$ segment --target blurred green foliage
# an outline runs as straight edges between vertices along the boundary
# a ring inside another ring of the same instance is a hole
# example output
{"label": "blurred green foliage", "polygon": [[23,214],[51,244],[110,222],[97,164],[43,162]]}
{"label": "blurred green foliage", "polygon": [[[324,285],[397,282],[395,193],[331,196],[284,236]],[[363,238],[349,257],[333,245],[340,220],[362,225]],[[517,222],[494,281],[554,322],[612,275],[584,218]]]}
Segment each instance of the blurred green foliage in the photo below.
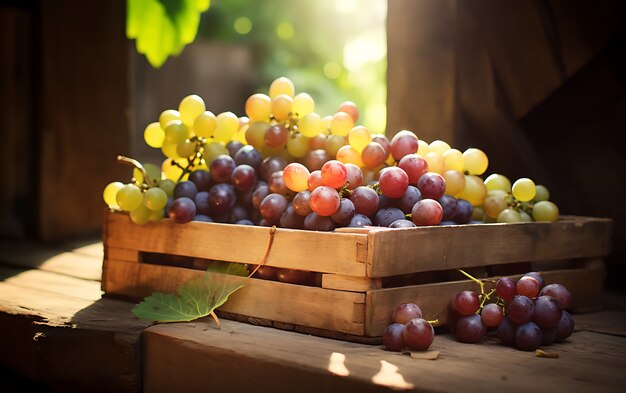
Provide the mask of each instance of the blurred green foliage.
{"label": "blurred green foliage", "polygon": [[247,0],[214,0],[209,10],[202,15],[197,39],[217,41],[246,46],[252,51],[257,66],[259,82],[258,92],[267,93],[270,84],[276,77],[285,76],[291,79],[296,86],[296,92],[308,92],[316,101],[316,112],[323,116],[335,113],[340,103],[349,100],[357,103],[360,113],[359,124],[364,125],[374,132],[384,131],[386,120],[386,37],[385,31],[386,11],[386,0],[267,0],[263,1]]}

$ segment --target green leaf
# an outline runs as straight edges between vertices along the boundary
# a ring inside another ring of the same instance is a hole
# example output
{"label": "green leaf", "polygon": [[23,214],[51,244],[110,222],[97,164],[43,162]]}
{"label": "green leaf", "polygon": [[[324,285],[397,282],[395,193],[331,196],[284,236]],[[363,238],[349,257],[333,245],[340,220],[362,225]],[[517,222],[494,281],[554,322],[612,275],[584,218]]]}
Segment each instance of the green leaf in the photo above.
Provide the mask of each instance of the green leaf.
{"label": "green leaf", "polygon": [[127,13],[126,34],[129,39],[136,39],[136,47],[138,52],[144,54],[153,67],[160,68],[169,56],[180,54],[186,45],[194,41],[197,34],[200,18],[200,14],[209,8],[210,0],[127,0]]}
{"label": "green leaf", "polygon": [[[213,314],[215,309],[223,305],[231,294],[244,286],[242,283],[245,278],[235,278],[243,272],[238,264],[226,263],[227,266],[211,267],[203,276],[192,279],[178,288],[178,295],[156,292],[146,298],[140,303],[134,307],[132,311],[135,316],[141,319],[159,322],[186,322]],[[211,268],[221,273],[210,272]]]}

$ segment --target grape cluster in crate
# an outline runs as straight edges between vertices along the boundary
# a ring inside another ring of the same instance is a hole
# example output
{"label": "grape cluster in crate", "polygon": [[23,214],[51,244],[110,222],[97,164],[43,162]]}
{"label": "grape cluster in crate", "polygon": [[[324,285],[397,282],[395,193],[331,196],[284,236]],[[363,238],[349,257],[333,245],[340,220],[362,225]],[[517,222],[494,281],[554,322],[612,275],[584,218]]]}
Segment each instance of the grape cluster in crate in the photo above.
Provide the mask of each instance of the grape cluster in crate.
{"label": "grape cluster in crate", "polygon": [[116,181],[107,185],[103,194],[105,203],[113,210],[128,212],[131,221],[137,224],[155,223],[165,217],[177,223],[199,221],[326,231],[341,227],[381,226],[398,228],[418,226],[494,222],[557,221],[559,213],[558,207],[550,201],[548,189],[527,178],[518,179],[512,184],[505,175],[494,173],[484,178],[488,165],[487,155],[478,148],[468,148],[462,152],[440,139],[427,143],[411,131],[401,130],[390,139],[381,131],[377,133],[357,124],[359,113],[355,103],[343,102],[336,113],[323,117],[316,112],[314,99],[304,91],[295,95],[295,87],[289,79],[282,77],[272,83],[267,94],[257,93],[249,97],[245,106],[246,116],[240,117],[229,111],[215,115],[206,109],[204,102],[197,94],[182,99],[177,110],[169,109],[161,113],[157,122],[149,123],[144,132],[144,139],[149,146],[160,149],[166,158],[161,164],[142,163],[127,157],[117,158],[134,166],[132,180],[126,183]]}

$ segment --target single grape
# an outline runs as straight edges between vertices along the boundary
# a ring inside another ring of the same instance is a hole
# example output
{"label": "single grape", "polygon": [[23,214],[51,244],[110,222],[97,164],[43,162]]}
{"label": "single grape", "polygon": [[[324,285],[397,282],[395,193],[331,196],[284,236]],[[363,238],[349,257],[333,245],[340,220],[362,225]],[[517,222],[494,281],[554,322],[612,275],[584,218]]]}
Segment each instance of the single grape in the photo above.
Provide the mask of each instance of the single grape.
{"label": "single grape", "polygon": [[316,170],[321,170],[322,166],[329,160],[329,155],[325,150],[321,149],[316,149],[318,150],[313,150],[308,153],[305,158],[305,166],[312,172]]}
{"label": "single grape", "polygon": [[517,324],[513,323],[507,315],[501,321],[497,328],[497,335],[503,345],[513,345],[515,342],[515,332],[517,328]]}
{"label": "single grape", "polygon": [[534,198],[532,199],[536,202],[544,201],[548,201],[550,197],[550,195],[549,191],[545,186],[541,185],[536,185],[536,193]]}
{"label": "single grape", "polygon": [[383,148],[385,152],[385,157],[388,158],[390,157],[390,142],[388,138],[383,134],[373,134],[372,137],[372,142],[375,142],[380,144]]}
{"label": "single grape", "polygon": [[518,294],[517,291],[515,282],[509,277],[502,277],[497,280],[495,288],[496,290],[496,295],[501,298],[506,302],[509,302]]}
{"label": "single grape", "polygon": [[356,126],[351,129],[348,135],[348,141],[351,146],[357,151],[361,154],[364,149],[372,140],[371,134],[369,130],[362,126]]}
{"label": "single grape", "polygon": [[403,196],[395,200],[395,207],[398,207],[402,212],[406,214],[410,214],[414,205],[423,198],[422,197],[421,193],[417,187],[410,185],[409,184]]}
{"label": "single grape", "polygon": [[321,169],[321,176],[323,185],[336,189],[340,188],[346,183],[348,174],[346,166],[342,163],[336,160],[331,160],[325,163],[324,163]]}
{"label": "single grape", "polygon": [[235,140],[230,140],[226,145],[226,147],[228,151],[230,156],[234,159],[236,153],[245,145],[239,141]]}
{"label": "single grape", "polygon": [[188,180],[195,184],[197,191],[208,191],[212,185],[211,182],[211,177],[208,171],[203,169],[201,170],[197,170],[192,172],[189,176]]}
{"label": "single grape", "polygon": [[205,104],[202,98],[196,95],[190,95],[183,98],[180,103],[178,110],[182,121],[187,127],[192,127],[197,116],[204,112],[206,108]]}
{"label": "single grape", "polygon": [[493,303],[489,303],[484,306],[480,313],[483,324],[488,327],[497,327],[500,323],[503,317],[503,312],[501,308],[497,304]]}
{"label": "single grape", "polygon": [[408,176],[404,170],[398,167],[389,167],[381,170],[379,180],[380,187],[382,194],[390,198],[400,198],[405,192],[409,184],[409,180]]}
{"label": "single grape", "polygon": [[400,323],[392,323],[386,327],[383,333],[382,338],[383,344],[388,350],[395,351],[400,351],[406,346],[404,342],[403,336],[404,324]]}
{"label": "single grape", "polygon": [[394,160],[398,161],[408,154],[412,154],[417,152],[418,148],[418,139],[416,135],[411,131],[405,130],[401,130],[393,136],[390,142],[390,150],[392,157],[393,155]]}
{"label": "single grape", "polygon": [[365,167],[370,169],[374,169],[384,164],[387,157],[384,149],[379,143],[375,142],[370,142],[362,149],[361,153],[361,157]]}
{"label": "single grape", "polygon": [[444,160],[444,171],[451,170],[455,170],[460,172],[464,171],[464,158],[462,152],[456,149],[451,148],[441,153]]}
{"label": "single grape", "polygon": [[557,300],[549,296],[540,296],[535,300],[532,321],[542,328],[547,328],[556,327],[561,317],[562,310]]}
{"label": "single grape", "polygon": [[330,216],[338,211],[340,204],[340,197],[337,191],[333,188],[326,186],[319,186],[311,192],[310,202],[311,210],[321,216]]}
{"label": "single grape", "polygon": [[487,189],[483,182],[481,178],[477,176],[467,175],[465,178],[465,185],[464,190],[457,196],[460,198],[465,199],[470,202],[474,206],[481,206],[484,202],[487,193]]}
{"label": "single grape", "polygon": [[562,341],[569,337],[572,333],[574,329],[574,321],[570,314],[563,309],[561,317],[557,325],[557,341]]}
{"label": "single grape", "polygon": [[445,173],[445,162],[443,156],[436,152],[432,151],[423,156],[423,157],[427,164],[430,172],[441,174]]}
{"label": "single grape", "polygon": [[148,146],[155,148],[161,148],[165,139],[165,135],[163,130],[158,122],[151,123],[145,128],[143,136],[145,141]]}
{"label": "single grape", "polygon": [[234,223],[238,222],[242,220],[248,220],[250,219],[250,215],[248,211],[245,207],[241,205],[235,204],[235,206],[231,209],[229,219],[229,223]]}
{"label": "single grape", "polygon": [[236,202],[236,193],[234,187],[230,184],[224,183],[220,183],[213,186],[208,192],[209,204],[209,208],[211,212],[211,216],[217,221],[217,215],[227,214],[234,206]]}
{"label": "single grape", "polygon": [[374,216],[378,209],[379,199],[378,193],[371,188],[364,186],[359,186],[353,190],[350,200],[354,203],[356,212],[367,216]]}
{"label": "single grape", "polygon": [[194,131],[197,136],[204,138],[208,138],[212,136],[215,130],[217,124],[216,117],[211,111],[205,111],[198,115],[195,120],[193,126]]}
{"label": "single grape", "polygon": [[562,309],[566,309],[569,305],[571,300],[571,294],[567,288],[562,285],[557,283],[553,283],[545,286],[541,290],[539,294],[541,296],[550,296],[554,298],[559,304]]}
{"label": "single grape", "polygon": [[258,170],[259,174],[259,177],[263,180],[267,181],[271,175],[275,172],[283,170],[286,167],[287,163],[285,159],[281,157],[266,157],[261,163]]}
{"label": "single grape", "polygon": [[417,184],[420,177],[429,171],[428,164],[424,158],[414,152],[413,154],[407,154],[398,162],[398,166],[406,172],[409,178],[409,184]]}
{"label": "single grape", "polygon": [[488,191],[499,190],[509,193],[511,190],[511,183],[509,179],[505,176],[500,174],[496,174],[494,173],[487,177],[484,181],[485,186],[486,186]]}
{"label": "single grape", "polygon": [[533,301],[529,298],[525,296],[521,295],[517,295],[506,305],[506,313],[513,323],[520,324],[526,323],[531,320],[534,310],[534,305]]}
{"label": "single grape", "polygon": [[538,295],[541,288],[539,281],[535,278],[529,275],[525,275],[518,280],[516,287],[518,294],[523,295],[529,298],[533,299]]}
{"label": "single grape", "polygon": [[457,201],[457,212],[453,218],[453,221],[459,224],[464,224],[468,223],[471,219],[474,208],[471,203],[466,200],[459,198]]}
{"label": "single grape", "polygon": [[189,181],[183,181],[178,183],[177,183],[174,189],[173,194],[174,199],[177,199],[181,197],[187,197],[193,200],[198,192],[196,186],[193,182]]}
{"label": "single grape", "polygon": [[243,145],[235,154],[234,158],[236,165],[240,165],[244,164],[249,165],[256,170],[258,170],[262,160],[261,154],[253,146],[249,145]]}
{"label": "single grape", "polygon": [[271,111],[271,101],[270,97],[266,95],[261,93],[257,93],[250,96],[247,100],[245,106],[245,114],[249,117],[251,122],[258,121],[268,121]]}
{"label": "single grape", "polygon": [[285,228],[297,229],[301,229],[304,227],[304,223],[305,217],[297,214],[294,209],[293,205],[289,204],[281,216],[279,223],[280,227]]}
{"label": "single grape", "polygon": [[480,315],[474,314],[470,314],[472,315],[465,316],[459,319],[456,324],[455,332],[457,337],[461,342],[468,343],[475,343],[479,341],[486,334],[487,328],[483,323]]}
{"label": "single grape", "polygon": [[283,77],[279,77],[273,81],[270,85],[269,90],[269,97],[273,98],[281,94],[285,94],[289,96],[293,97],[295,93],[295,87],[293,83],[289,78]]}
{"label": "single grape", "polygon": [[393,222],[389,225],[389,228],[407,228],[416,227],[416,226],[412,221],[402,218],[404,219],[399,219]]}
{"label": "single grape", "polygon": [[460,292],[453,298],[452,305],[454,309],[459,315],[466,316],[473,314],[479,309],[480,304],[480,300],[478,295],[475,291],[465,290]]}
{"label": "single grape", "polygon": [[280,219],[288,204],[288,200],[284,196],[279,194],[271,193],[264,198],[259,207],[260,212],[262,217],[267,220],[271,223],[277,223]]}
{"label": "single grape", "polygon": [[340,149],[348,144],[347,139],[342,136],[332,134],[327,137],[325,141],[324,146],[322,149],[326,152],[328,157],[332,158],[336,158],[337,154]]}
{"label": "single grape", "polygon": [[535,221],[541,221],[554,222],[558,220],[559,212],[557,205],[550,201],[540,201],[535,203],[532,210],[532,216]]}
{"label": "single grape", "polygon": [[445,194],[451,195],[456,197],[464,191],[466,183],[465,175],[461,172],[452,170],[448,170],[443,173],[443,175],[446,185]]}
{"label": "single grape", "polygon": [[157,187],[154,187],[147,190],[144,194],[144,200],[146,207],[153,211],[157,211],[162,210],[165,206],[167,202],[167,196],[166,192],[161,189]]}
{"label": "single grape", "polygon": [[538,283],[541,289],[544,285],[544,279],[541,273],[535,271],[531,271],[524,274],[524,276],[529,276],[535,279]]}
{"label": "single grape", "polygon": [[312,192],[314,189],[322,185],[323,185],[322,179],[321,176],[321,170],[316,170],[311,172],[307,181],[307,186],[308,186],[307,190]]}
{"label": "single grape", "polygon": [[[250,124],[245,133],[245,137],[248,144],[254,147],[257,151],[261,151],[265,146],[265,132],[269,126],[268,122],[262,121],[257,121]],[[210,162],[209,160],[206,161]]]}
{"label": "single grape", "polygon": [[106,204],[111,208],[117,208],[119,207],[116,200],[116,195],[118,191],[124,187],[124,184],[120,182],[110,182],[105,188],[103,192],[103,199]]}
{"label": "single grape", "polygon": [[365,215],[364,214],[356,213],[353,217],[350,222],[349,227],[360,227],[371,226],[372,224],[371,220]]}
{"label": "single grape", "polygon": [[117,205],[124,211],[130,211],[134,210],[139,207],[139,205],[143,203],[143,196],[141,191],[138,187],[133,184],[127,184],[120,188],[117,192],[115,197]]}
{"label": "single grape", "polygon": [[434,140],[428,145],[430,150],[442,155],[447,151],[451,149],[451,146],[446,142],[442,140]]}
{"label": "single grape", "polygon": [[363,184],[363,173],[359,167],[354,164],[348,163],[344,164],[347,170],[347,179],[346,183],[348,189],[352,190],[359,186]]}
{"label": "single grape", "polygon": [[308,186],[308,180],[310,173],[308,169],[304,165],[297,163],[290,163],[284,168],[283,173],[283,179],[287,187],[294,192],[298,192],[302,191],[307,190]]}
{"label": "single grape", "polygon": [[437,225],[441,222],[443,215],[443,210],[440,204],[436,200],[430,199],[422,199],[415,204],[412,209],[411,216],[413,222],[418,226],[422,226]]}
{"label": "single grape", "polygon": [[356,165],[360,167],[364,167],[365,165],[362,160],[360,153],[353,148],[349,145],[345,145],[340,148],[337,152],[336,157],[337,160],[345,164],[351,163]]}
{"label": "single grape", "polygon": [[306,156],[311,149],[309,147],[309,141],[310,139],[302,134],[296,134],[290,136],[287,140],[287,151],[292,157],[297,158],[302,158]]}
{"label": "single grape", "polygon": [[164,145],[166,141],[172,144],[178,144],[184,141],[190,137],[190,133],[189,128],[185,125],[179,120],[172,120],[164,129],[164,134],[165,136]]}
{"label": "single grape", "polygon": [[440,174],[432,172],[427,172],[419,178],[417,183],[417,187],[420,191],[423,198],[435,199],[436,200],[440,198],[444,195],[445,189],[445,182],[444,178]]}
{"label": "single grape", "polygon": [[521,216],[519,212],[511,208],[507,208],[503,210],[502,210],[498,216],[497,217],[497,222],[502,223],[513,223],[522,222],[522,220]]}
{"label": "single grape", "polygon": [[479,149],[473,148],[468,148],[463,154],[465,171],[472,175],[482,175],[486,170],[488,166],[488,159],[485,153]]}
{"label": "single grape", "polygon": [[298,123],[298,130],[306,137],[310,138],[314,137],[323,131],[323,124],[322,119],[318,113],[311,112],[301,117]]}
{"label": "single grape", "polygon": [[442,220],[445,221],[452,221],[458,210],[458,203],[457,199],[452,196],[448,195],[443,195],[437,200],[442,207],[443,211],[443,215]]}
{"label": "single grape", "polygon": [[354,126],[354,122],[351,116],[344,112],[338,112],[333,115],[331,120],[330,127],[331,133],[335,135],[348,136],[349,132]]}
{"label": "single grape", "polygon": [[130,220],[134,223],[139,225],[143,225],[149,222],[152,211],[143,202],[135,209],[130,211],[129,214]]}
{"label": "single grape", "polygon": [[260,210],[260,205],[264,198],[268,195],[270,194],[269,189],[266,184],[261,184],[256,187],[255,188],[252,194],[252,198],[251,199],[252,205],[256,210]]}
{"label": "single grape", "polygon": [[358,108],[356,104],[354,102],[350,101],[345,101],[340,104],[338,111],[340,112],[344,112],[350,115],[350,116],[355,123],[357,122],[359,115]]}
{"label": "single grape", "polygon": [[418,318],[422,318],[422,312],[419,306],[414,303],[402,303],[397,305],[392,312],[391,318],[394,323],[404,324],[408,323],[411,319]]}
{"label": "single grape", "polygon": [[346,198],[341,198],[339,207],[335,213],[331,215],[332,220],[339,226],[348,226],[354,216],[355,212],[355,207],[353,203],[350,199]]}
{"label": "single grape", "polygon": [[517,327],[515,334],[515,347],[518,349],[528,351],[533,351],[540,347],[542,339],[542,333],[540,328],[535,323],[531,322],[526,322]]}
{"label": "single grape", "polygon": [[231,175],[231,183],[236,190],[245,192],[252,190],[255,186],[257,181],[256,172],[253,167],[246,164],[242,164],[235,167]]}
{"label": "single grape", "polygon": [[210,174],[212,179],[216,182],[220,183],[229,181],[236,166],[236,163],[234,159],[228,155],[220,155],[211,162],[210,167]]}
{"label": "single grape", "polygon": [[293,100],[291,96],[284,94],[280,94],[271,98],[271,105],[272,107],[271,112],[275,119],[279,122],[283,122],[289,119],[289,116],[292,110]]}
{"label": "single grape", "polygon": [[180,120],[180,115],[179,111],[172,109],[167,109],[162,112],[159,116],[159,125],[160,123],[162,129],[165,129],[170,122],[174,120]]}
{"label": "single grape", "polygon": [[289,134],[289,130],[283,125],[274,125],[267,128],[265,135],[265,145],[272,148],[281,148],[286,145]]}
{"label": "single grape", "polygon": [[388,227],[394,222],[398,220],[405,220],[405,214],[400,209],[392,207],[386,207],[388,208],[383,208],[378,211],[375,216],[373,222],[376,226]]}
{"label": "single grape", "polygon": [[316,212],[312,212],[305,217],[304,225],[304,229],[310,230],[323,231],[333,231],[336,226],[333,220],[328,216],[321,216],[315,213]]}
{"label": "single grape", "polygon": [[183,196],[183,197],[178,198],[173,201],[169,210],[169,218],[174,222],[180,224],[186,223],[192,221],[196,213],[196,208],[195,204],[191,198],[187,197]]}
{"label": "single grape", "polygon": [[431,324],[421,318],[415,318],[410,320],[404,325],[403,334],[403,339],[406,346],[412,350],[423,351],[428,350],[434,339],[434,330]]}
{"label": "single grape", "polygon": [[163,189],[169,197],[173,196],[173,191],[176,185],[176,184],[173,180],[169,179],[163,179],[159,184],[159,188]]}
{"label": "single grape", "polygon": [[526,202],[531,201],[535,197],[536,193],[536,187],[534,183],[531,179],[525,178],[520,178],[513,183],[511,191],[514,197],[521,202]]}

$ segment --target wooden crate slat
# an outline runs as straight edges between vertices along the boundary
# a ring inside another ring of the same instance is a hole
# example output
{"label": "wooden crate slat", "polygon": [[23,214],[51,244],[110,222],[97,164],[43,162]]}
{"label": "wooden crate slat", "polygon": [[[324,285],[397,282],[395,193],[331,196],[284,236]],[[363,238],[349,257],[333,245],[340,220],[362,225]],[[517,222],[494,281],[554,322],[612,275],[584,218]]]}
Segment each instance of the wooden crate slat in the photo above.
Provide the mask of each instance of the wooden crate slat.
{"label": "wooden crate slat", "polygon": [[[368,292],[366,296],[366,336],[374,337],[381,336],[384,330],[389,323],[391,313],[398,304],[412,302],[421,306],[424,317],[429,320],[438,319],[443,325],[449,321],[449,304],[452,296],[465,289],[478,291],[478,285],[469,280],[456,281],[376,290]],[[604,264],[597,259],[584,268],[561,270],[542,272],[546,284],[556,282],[566,286],[572,294],[572,300],[569,308],[588,308],[597,307],[604,284]],[[517,281],[521,275],[509,276]]]}
{"label": "wooden crate slat", "polygon": [[378,289],[382,288],[382,279],[378,278],[359,277],[334,274],[322,274],[322,288],[341,290],[346,291],[365,292],[369,290]]}
{"label": "wooden crate slat", "polygon": [[[141,226],[133,224],[125,214],[110,213],[106,215],[107,222],[105,242],[107,246],[149,252],[179,255],[254,264],[259,263],[266,251],[268,245],[270,228],[254,226],[192,222],[181,225],[166,219],[156,224],[148,224]],[[366,256],[363,249],[367,241],[367,236],[358,234],[343,234],[283,229],[277,229],[271,251],[266,262],[268,266],[359,276],[365,276],[365,262]]]}
{"label": "wooden crate slat", "polygon": [[590,257],[607,255],[610,251],[611,220],[607,219],[576,217],[572,218],[567,217],[555,223],[483,224],[456,226],[428,227],[375,231],[369,231],[367,271],[368,277],[381,277],[416,272],[439,270],[537,260],[542,260]]}
{"label": "wooden crate slat", "polygon": [[[246,283],[245,278],[232,276],[227,279],[242,282],[245,286],[233,294],[220,309],[221,311],[298,325],[307,326],[355,335],[363,335],[365,314],[363,310],[365,302],[365,293],[360,293],[330,290],[316,287],[310,287],[256,279],[250,279]],[[107,274],[107,283],[104,291],[134,298],[139,298],[150,295],[154,291],[173,293],[179,285],[195,277],[203,275],[203,271],[190,269],[114,260],[106,260],[105,267]]]}

